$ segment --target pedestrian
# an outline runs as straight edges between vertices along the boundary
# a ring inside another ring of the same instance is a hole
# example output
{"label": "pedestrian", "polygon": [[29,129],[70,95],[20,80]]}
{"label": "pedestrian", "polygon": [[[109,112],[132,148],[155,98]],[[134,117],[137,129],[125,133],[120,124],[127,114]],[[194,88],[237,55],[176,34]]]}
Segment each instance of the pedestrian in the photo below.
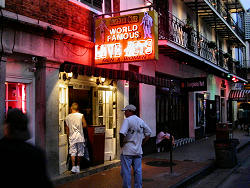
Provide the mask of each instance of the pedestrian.
{"label": "pedestrian", "polygon": [[[78,104],[74,102],[71,106],[71,114],[69,114],[66,118],[66,132],[68,137],[69,143],[69,154],[71,155],[72,167],[71,172],[74,173],[79,173],[80,171],[80,162],[81,158],[84,154],[85,138],[84,137],[83,128],[87,128],[87,124],[83,114],[81,113],[79,113],[79,108]],[[77,161],[77,166],[76,163],[76,159]]]}
{"label": "pedestrian", "polygon": [[[164,151],[168,151],[166,150],[170,149],[171,145],[170,139],[170,135],[166,130],[162,130],[162,131],[158,133],[156,139],[156,143],[158,151],[159,152]],[[174,140],[174,136],[172,136],[172,145],[176,144],[175,143]]]}
{"label": "pedestrian", "polygon": [[53,186],[47,174],[46,164],[46,160],[44,152],[40,149],[26,142],[30,138],[30,134],[28,128],[28,119],[27,115],[20,110],[15,108],[8,111],[7,116],[4,123],[4,137],[0,141],[0,152],[1,150],[0,160],[1,172],[0,170],[1,188],[23,187],[30,188],[38,187],[45,188],[52,188]]}
{"label": "pedestrian", "polygon": [[142,188],[142,168],[141,163],[143,151],[142,153],[142,145],[149,139],[151,134],[151,130],[145,122],[140,118],[135,115],[136,108],[135,106],[130,104],[126,106],[126,107],[121,110],[125,112],[125,118],[121,127],[120,132],[120,139],[121,155],[120,160],[121,158],[121,174],[123,181],[123,188],[130,188],[131,186],[131,165],[132,165],[134,172],[134,187],[137,188]]}

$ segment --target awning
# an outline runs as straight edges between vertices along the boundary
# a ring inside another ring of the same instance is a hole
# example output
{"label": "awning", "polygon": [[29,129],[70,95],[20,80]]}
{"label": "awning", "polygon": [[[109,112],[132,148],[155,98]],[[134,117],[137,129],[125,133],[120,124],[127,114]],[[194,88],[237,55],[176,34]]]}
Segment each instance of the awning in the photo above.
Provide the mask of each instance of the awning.
{"label": "awning", "polygon": [[60,67],[60,72],[64,72],[68,73],[71,72],[75,75],[84,75],[88,76],[101,77],[116,80],[123,80],[151,85],[153,85],[161,87],[166,87],[170,88],[172,84],[171,80],[157,77],[154,77],[129,71],[122,70],[118,70],[103,68],[78,64],[68,62],[64,62]]}
{"label": "awning", "polygon": [[249,100],[250,102],[250,90],[231,90],[229,94],[229,99],[237,101],[247,101]]}

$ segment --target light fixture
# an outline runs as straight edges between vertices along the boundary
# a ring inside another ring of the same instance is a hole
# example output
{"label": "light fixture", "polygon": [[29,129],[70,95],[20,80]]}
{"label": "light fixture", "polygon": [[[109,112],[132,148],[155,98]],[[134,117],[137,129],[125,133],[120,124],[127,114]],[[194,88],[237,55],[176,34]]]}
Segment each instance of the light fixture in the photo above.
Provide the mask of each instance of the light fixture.
{"label": "light fixture", "polygon": [[105,81],[105,78],[101,77],[100,80],[102,84],[103,85]]}
{"label": "light fixture", "polygon": [[244,83],[244,85],[247,85],[247,83]]}
{"label": "light fixture", "polygon": [[70,79],[73,77],[73,73],[71,72],[69,73],[67,73],[67,78]]}
{"label": "light fixture", "polygon": [[147,6],[153,5],[151,4],[153,3],[149,0],[144,0],[144,4]]}
{"label": "light fixture", "polygon": [[129,83],[126,81],[124,85],[124,87],[129,87]]}
{"label": "light fixture", "polygon": [[99,85],[101,83],[98,77],[96,80],[96,84]]}
{"label": "light fixture", "polygon": [[227,77],[230,78],[230,74],[228,74]]}
{"label": "light fixture", "polygon": [[109,86],[113,86],[114,84],[113,85],[114,80],[112,80],[109,85]]}

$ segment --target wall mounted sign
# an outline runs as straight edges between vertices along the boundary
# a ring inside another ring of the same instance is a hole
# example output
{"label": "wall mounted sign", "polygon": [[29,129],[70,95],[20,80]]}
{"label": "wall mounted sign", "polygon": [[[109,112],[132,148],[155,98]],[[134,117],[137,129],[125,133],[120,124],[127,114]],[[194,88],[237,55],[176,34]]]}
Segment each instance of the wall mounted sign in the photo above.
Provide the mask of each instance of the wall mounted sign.
{"label": "wall mounted sign", "polygon": [[97,19],[95,23],[95,63],[98,64],[116,63],[125,62],[151,60],[158,59],[158,14],[154,11],[145,12],[109,18]]}
{"label": "wall mounted sign", "polygon": [[205,77],[199,77],[195,78],[191,78],[185,79],[186,83],[185,85],[186,85],[185,89],[188,91],[206,91],[207,89],[207,78]]}

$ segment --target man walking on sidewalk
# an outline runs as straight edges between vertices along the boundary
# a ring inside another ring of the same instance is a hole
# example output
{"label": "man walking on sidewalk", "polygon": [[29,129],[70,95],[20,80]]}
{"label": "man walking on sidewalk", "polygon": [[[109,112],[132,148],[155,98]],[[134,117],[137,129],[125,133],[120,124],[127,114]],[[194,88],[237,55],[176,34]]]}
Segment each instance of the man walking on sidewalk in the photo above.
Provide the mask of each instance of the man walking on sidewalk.
{"label": "man walking on sidewalk", "polygon": [[135,106],[131,104],[122,109],[123,112],[124,110],[126,119],[124,119],[123,123],[120,130],[120,146],[122,150],[120,160],[121,158],[121,175],[123,179],[123,188],[131,188],[131,165],[132,165],[134,172],[134,187],[137,188],[142,188],[142,170],[141,161],[143,152],[142,151],[142,144],[143,144],[149,139],[151,132],[151,130],[145,122],[140,118],[135,115],[136,108]]}
{"label": "man walking on sidewalk", "polygon": [[[72,168],[71,172],[75,173],[79,173],[80,171],[80,156],[81,158],[84,154],[84,143],[85,141],[83,132],[83,128],[87,128],[87,124],[83,114],[79,113],[79,108],[77,103],[72,103],[71,108],[71,114],[69,114],[66,118],[66,132],[68,136],[70,145],[69,152],[71,155],[72,164]],[[75,159],[77,156],[77,166],[75,166]]]}

